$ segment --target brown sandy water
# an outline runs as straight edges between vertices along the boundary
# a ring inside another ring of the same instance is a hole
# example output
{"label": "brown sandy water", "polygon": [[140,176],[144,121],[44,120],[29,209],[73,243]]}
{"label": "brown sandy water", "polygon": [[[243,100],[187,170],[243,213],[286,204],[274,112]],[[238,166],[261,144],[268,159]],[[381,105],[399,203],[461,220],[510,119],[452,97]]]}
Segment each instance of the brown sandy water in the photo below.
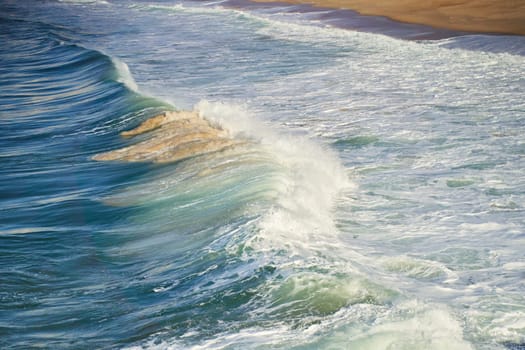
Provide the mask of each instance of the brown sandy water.
{"label": "brown sandy water", "polygon": [[240,143],[229,137],[227,132],[217,127],[213,126],[199,115],[197,111],[186,111],[174,112],[168,111],[148,119],[135,128],[121,133],[121,137],[134,137],[147,133],[146,138],[129,146],[95,155],[92,159],[100,161],[154,162],[161,163],[174,162],[195,156],[222,150]]}

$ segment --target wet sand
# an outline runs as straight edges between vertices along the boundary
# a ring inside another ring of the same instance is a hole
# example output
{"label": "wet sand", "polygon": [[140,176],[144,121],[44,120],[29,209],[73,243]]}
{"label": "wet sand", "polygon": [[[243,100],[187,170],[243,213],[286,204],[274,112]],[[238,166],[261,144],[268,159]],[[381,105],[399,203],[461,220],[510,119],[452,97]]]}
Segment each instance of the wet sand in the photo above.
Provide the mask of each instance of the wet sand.
{"label": "wet sand", "polygon": [[[430,1],[408,0],[384,0],[375,2],[367,0],[287,0],[286,3],[297,4],[308,4],[318,7],[354,10],[364,15],[385,16],[394,20],[402,22],[427,25],[439,28],[462,31],[490,33],[500,33],[525,35],[525,0],[442,0]],[[284,2],[281,0],[252,0],[256,2]]]}

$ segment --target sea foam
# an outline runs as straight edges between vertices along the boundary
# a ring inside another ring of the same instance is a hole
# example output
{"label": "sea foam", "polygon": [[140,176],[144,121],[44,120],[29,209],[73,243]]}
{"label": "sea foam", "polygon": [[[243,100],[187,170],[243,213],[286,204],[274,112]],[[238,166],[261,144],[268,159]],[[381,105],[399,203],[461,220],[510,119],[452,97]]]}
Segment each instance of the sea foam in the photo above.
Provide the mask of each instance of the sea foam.
{"label": "sea foam", "polygon": [[257,142],[272,155],[276,165],[281,169],[282,175],[276,185],[280,194],[276,204],[263,218],[260,224],[261,229],[259,238],[263,238],[264,244],[257,249],[273,249],[285,245],[293,250],[300,249],[301,255],[325,243],[330,243],[337,233],[332,214],[335,199],[341,191],[355,187],[335,153],[306,136],[287,134],[276,130],[254,117],[247,108],[237,105],[203,100],[194,107],[202,116],[226,129],[235,137],[249,138]]}

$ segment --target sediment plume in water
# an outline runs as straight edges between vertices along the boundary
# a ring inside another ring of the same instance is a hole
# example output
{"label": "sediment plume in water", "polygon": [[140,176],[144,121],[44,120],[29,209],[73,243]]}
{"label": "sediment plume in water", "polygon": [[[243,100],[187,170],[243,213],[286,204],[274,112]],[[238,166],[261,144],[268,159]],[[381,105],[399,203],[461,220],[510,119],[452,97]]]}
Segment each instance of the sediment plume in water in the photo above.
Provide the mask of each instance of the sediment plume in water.
{"label": "sediment plume in water", "polygon": [[133,137],[146,133],[150,133],[150,137],[133,145],[95,155],[93,159],[99,161],[155,162],[160,163],[174,162],[195,156],[223,150],[241,143],[241,142],[230,137],[226,131],[211,124],[199,115],[197,110],[191,111],[168,111],[148,119],[132,130],[121,132],[122,137]]}

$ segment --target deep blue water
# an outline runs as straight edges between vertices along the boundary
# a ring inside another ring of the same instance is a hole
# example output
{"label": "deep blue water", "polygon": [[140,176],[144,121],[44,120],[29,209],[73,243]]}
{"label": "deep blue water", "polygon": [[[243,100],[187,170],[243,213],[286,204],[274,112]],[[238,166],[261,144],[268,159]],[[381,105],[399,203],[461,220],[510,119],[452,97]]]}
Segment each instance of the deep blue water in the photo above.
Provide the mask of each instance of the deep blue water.
{"label": "deep blue water", "polygon": [[[390,29],[390,36],[349,30],[355,15],[291,6],[256,6],[245,3],[233,3],[120,1],[3,1],[0,8],[0,349],[50,348],[321,349],[522,349],[525,342],[525,229],[524,210],[525,38],[433,31],[433,40],[404,40],[425,37],[425,28],[408,26]],[[248,146],[164,164],[94,161],[92,156],[134,143],[118,134],[165,110],[194,109],[236,138],[250,141]]]}

